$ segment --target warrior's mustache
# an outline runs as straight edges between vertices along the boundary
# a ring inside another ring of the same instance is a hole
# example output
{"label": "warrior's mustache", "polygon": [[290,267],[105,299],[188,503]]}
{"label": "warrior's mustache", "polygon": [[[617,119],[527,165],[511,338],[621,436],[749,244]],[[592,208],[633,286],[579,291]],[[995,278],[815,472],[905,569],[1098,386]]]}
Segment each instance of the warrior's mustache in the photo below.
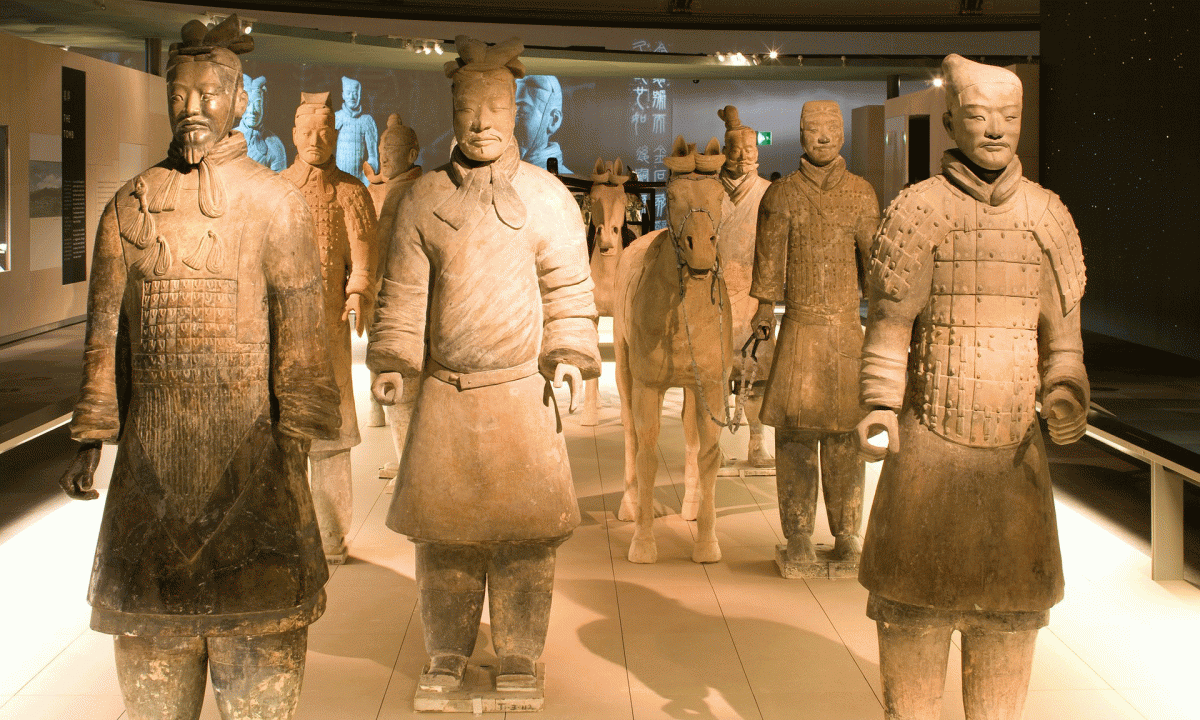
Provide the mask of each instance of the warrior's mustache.
{"label": "warrior's mustache", "polygon": [[480,141],[502,141],[504,138],[497,133],[493,132],[486,132],[484,133],[471,133],[466,135],[463,139],[463,143],[472,143]]}

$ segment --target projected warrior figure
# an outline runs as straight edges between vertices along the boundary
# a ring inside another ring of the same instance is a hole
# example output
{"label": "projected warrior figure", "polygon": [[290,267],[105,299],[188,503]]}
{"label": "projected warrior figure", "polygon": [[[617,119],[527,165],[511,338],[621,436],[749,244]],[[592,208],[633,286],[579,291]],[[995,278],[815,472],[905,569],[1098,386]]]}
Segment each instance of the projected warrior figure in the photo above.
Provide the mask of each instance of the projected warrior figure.
{"label": "projected warrior figure", "polygon": [[362,167],[364,160],[374,169],[379,169],[378,145],[378,129],[372,117],[361,112],[362,86],[358,80],[342,76],[342,105],[335,115],[335,127],[338,132],[336,155],[336,164],[338,169],[359,179],[365,186],[369,183]]}
{"label": "projected warrior figure", "polygon": [[249,75],[243,75],[243,82],[248,98],[247,109],[235,130],[241,133],[245,138],[247,146],[247,155],[253,160],[277,172],[282,171],[286,166],[286,155],[283,143],[277,135],[264,127],[264,123],[266,112],[267,88],[265,75],[252,80]]}
{"label": "projected warrior figure", "polygon": [[514,134],[521,152],[521,159],[545,169],[550,158],[557,159],[559,174],[571,174],[564,164],[559,144],[549,139],[562,126],[563,118],[561,85],[556,77],[547,75],[532,75],[518,80],[516,90],[517,116]]}

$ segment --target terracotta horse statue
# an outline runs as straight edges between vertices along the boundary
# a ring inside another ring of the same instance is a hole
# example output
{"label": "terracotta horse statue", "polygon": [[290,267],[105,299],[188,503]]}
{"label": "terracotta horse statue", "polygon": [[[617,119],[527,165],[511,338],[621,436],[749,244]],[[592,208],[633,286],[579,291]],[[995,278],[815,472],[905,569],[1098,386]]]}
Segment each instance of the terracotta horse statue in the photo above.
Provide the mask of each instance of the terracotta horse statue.
{"label": "terracotta horse statue", "polygon": [[691,558],[697,562],[715,562],[722,558],[715,532],[714,490],[720,459],[718,441],[721,428],[728,424],[727,383],[732,363],[731,314],[728,294],[721,275],[717,247],[724,187],[717,175],[725,160],[715,137],[700,154],[680,136],[665,163],[672,174],[666,188],[668,228],[645,235],[625,249],[618,267],[614,325],[617,377],[625,435],[625,465],[626,487],[619,516],[637,521],[628,557],[631,562],[654,563],[658,556],[653,531],[654,506],[653,496],[658,460],[657,440],[665,391],[672,387],[683,387],[688,456],[697,457],[697,538]]}
{"label": "terracotta horse statue", "polygon": [[[592,185],[581,206],[592,244],[590,259],[591,276],[595,286],[594,295],[599,315],[612,317],[613,313],[613,299],[618,263],[625,245],[626,232],[636,237],[637,225],[626,225],[627,221],[639,219],[642,205],[639,196],[626,193],[624,185],[631,177],[619,157],[610,163],[598,158],[592,174]],[[583,411],[580,422],[587,427],[598,424],[599,398],[599,379],[585,381]]]}

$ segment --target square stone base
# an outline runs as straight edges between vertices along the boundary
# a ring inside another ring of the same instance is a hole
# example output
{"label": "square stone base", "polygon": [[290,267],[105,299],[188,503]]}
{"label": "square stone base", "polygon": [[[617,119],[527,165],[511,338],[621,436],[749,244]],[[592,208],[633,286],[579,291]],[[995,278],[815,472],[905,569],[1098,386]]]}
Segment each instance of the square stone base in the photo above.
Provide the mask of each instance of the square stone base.
{"label": "square stone base", "polygon": [[858,576],[859,563],[838,561],[832,558],[832,547],[827,545],[815,545],[817,561],[813,563],[789,562],[786,552],[787,548],[786,544],[776,544],[775,561],[782,577],[789,579],[798,579],[821,578],[827,579],[848,578],[854,578]]}
{"label": "square stone base", "polygon": [[535,689],[519,691],[498,691],[496,687],[497,665],[467,665],[462,685],[458,690],[446,692],[428,691],[418,688],[414,697],[414,710],[421,712],[492,713],[515,712],[539,712],[544,706],[544,663],[537,663],[537,683]]}
{"label": "square stone base", "polygon": [[746,460],[740,460],[728,465],[721,466],[718,470],[718,477],[749,477],[776,476],[776,467],[757,467],[750,465]]}

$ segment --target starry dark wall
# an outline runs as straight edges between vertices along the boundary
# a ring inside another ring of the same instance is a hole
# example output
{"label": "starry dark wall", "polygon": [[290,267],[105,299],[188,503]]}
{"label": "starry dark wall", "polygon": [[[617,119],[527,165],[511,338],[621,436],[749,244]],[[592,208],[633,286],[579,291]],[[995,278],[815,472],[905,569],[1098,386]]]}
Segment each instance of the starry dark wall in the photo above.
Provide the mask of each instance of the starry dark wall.
{"label": "starry dark wall", "polygon": [[1200,33],[1200,6],[1191,1],[1041,0],[1041,183],[1061,196],[1074,217],[1082,239],[1089,275],[1082,317],[1086,329],[1200,359]]}

